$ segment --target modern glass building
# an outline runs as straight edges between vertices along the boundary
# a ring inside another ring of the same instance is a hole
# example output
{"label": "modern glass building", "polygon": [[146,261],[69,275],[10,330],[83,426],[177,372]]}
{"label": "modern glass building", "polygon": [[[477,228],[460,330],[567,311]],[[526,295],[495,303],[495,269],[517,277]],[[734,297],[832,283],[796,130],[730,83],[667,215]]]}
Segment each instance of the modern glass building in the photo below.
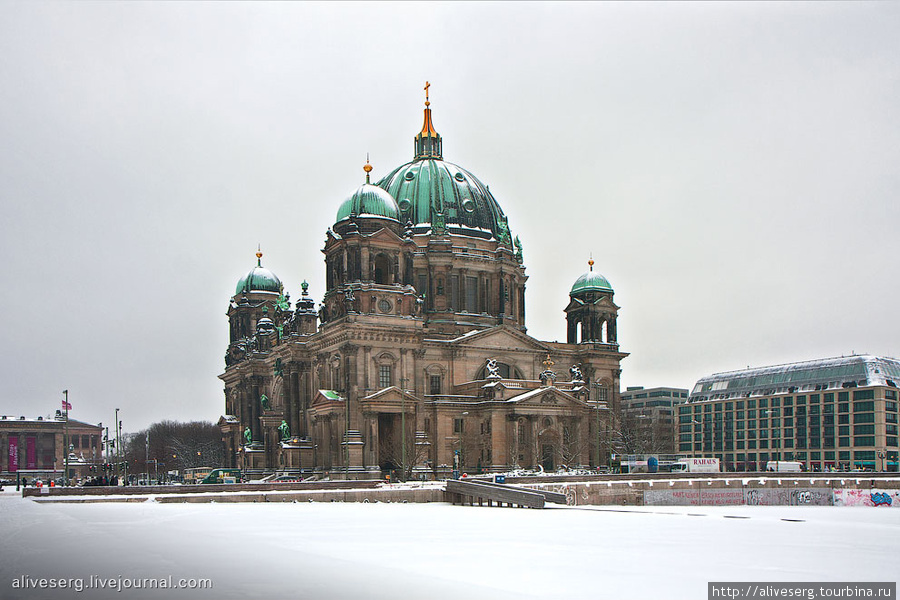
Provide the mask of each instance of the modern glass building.
{"label": "modern glass building", "polygon": [[676,450],[675,434],[677,406],[686,402],[689,394],[687,389],[665,387],[645,388],[641,386],[634,386],[621,393],[621,421],[623,437],[627,438],[631,435],[632,446],[625,451],[644,453],[661,453],[674,454]]}
{"label": "modern glass building", "polygon": [[688,456],[719,458],[727,471],[765,471],[767,461],[800,461],[809,471],[845,470],[898,471],[898,383],[900,379],[900,360],[868,355],[855,355],[719,373],[701,378],[694,387],[686,404],[678,407],[677,451]]}

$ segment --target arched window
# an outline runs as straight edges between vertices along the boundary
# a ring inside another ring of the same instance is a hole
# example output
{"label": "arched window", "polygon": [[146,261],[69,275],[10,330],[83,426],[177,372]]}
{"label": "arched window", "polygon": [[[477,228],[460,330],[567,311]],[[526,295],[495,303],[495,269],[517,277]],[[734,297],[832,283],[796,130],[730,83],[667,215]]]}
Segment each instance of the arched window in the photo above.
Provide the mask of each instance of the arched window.
{"label": "arched window", "polygon": [[[524,379],[522,372],[516,367],[498,361],[497,364],[500,376],[504,379]],[[486,364],[477,372],[475,380],[485,379],[488,376]]]}
{"label": "arched window", "polygon": [[389,256],[383,253],[376,255],[374,263],[374,280],[376,284],[388,285],[393,283],[392,268],[392,262]]}

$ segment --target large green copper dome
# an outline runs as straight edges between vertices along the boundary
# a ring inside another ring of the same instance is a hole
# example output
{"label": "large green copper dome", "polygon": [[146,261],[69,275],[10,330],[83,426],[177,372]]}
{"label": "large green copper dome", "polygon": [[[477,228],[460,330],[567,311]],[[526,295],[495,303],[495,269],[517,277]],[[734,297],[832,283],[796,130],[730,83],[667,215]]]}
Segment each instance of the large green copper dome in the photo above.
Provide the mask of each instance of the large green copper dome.
{"label": "large green copper dome", "polygon": [[585,292],[593,291],[608,292],[613,292],[611,285],[604,276],[591,270],[583,274],[575,281],[570,291],[570,296]]}
{"label": "large green copper dome", "polygon": [[510,239],[506,216],[486,186],[470,172],[457,165],[440,159],[423,158],[402,165],[386,176],[377,184],[397,200],[401,223],[411,222],[413,226],[426,225],[434,226],[441,215],[445,225],[451,232],[496,239],[508,243]]}
{"label": "large green copper dome", "polygon": [[398,220],[399,216],[398,206],[393,197],[382,188],[365,182],[354,193],[341,204],[336,215],[336,223],[354,216],[380,217],[394,220]]}
{"label": "large green copper dome", "polygon": [[415,152],[413,161],[400,166],[379,181],[377,185],[385,190],[396,200],[401,224],[410,223],[421,231],[429,229],[440,234],[445,228],[449,232],[487,239],[493,238],[510,246],[511,240],[506,217],[486,185],[471,173],[455,164],[442,160],[442,138],[434,129],[431,119],[431,110],[426,102],[423,130],[415,137]]}
{"label": "large green copper dome", "polygon": [[254,268],[238,281],[236,288],[236,295],[260,291],[265,292],[281,293],[283,289],[282,283],[278,277],[266,268],[261,267],[261,252],[257,252],[258,264]]}

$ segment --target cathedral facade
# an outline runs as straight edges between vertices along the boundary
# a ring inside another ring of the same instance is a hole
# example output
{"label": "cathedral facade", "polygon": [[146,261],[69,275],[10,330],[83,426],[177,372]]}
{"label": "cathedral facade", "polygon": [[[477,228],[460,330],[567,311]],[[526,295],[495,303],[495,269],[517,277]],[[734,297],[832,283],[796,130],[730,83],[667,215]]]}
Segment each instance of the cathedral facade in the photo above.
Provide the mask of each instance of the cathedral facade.
{"label": "cathedral facade", "polygon": [[430,104],[426,97],[423,128],[414,138],[414,159],[371,184],[371,165],[364,166],[365,182],[338,206],[334,225],[327,231],[323,250],[326,264],[325,292],[317,308],[304,281],[300,298],[292,305],[278,276],[263,267],[259,252],[256,266],[240,279],[227,310],[231,335],[225,359],[225,414],[219,420],[229,464],[252,476],[275,472],[315,474],[337,478],[379,478],[391,473],[402,478],[445,478],[456,472],[497,472],[517,468],[597,467],[607,465],[615,436],[621,359],[616,332],[617,309],[609,282],[592,268],[574,282],[566,308],[567,343],[540,341],[526,334],[525,275],[522,244],[510,231],[506,216],[486,185],[467,170],[443,159],[442,139],[433,126]]}

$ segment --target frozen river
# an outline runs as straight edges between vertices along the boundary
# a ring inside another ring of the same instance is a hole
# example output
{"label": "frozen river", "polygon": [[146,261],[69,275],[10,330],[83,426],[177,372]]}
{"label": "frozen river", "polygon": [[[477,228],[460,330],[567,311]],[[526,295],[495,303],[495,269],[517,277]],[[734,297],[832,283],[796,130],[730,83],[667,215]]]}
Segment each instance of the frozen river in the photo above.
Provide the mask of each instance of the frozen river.
{"label": "frozen river", "polygon": [[[299,598],[304,600],[421,598],[478,600],[516,598],[605,599],[706,598],[707,581],[897,581],[900,546],[900,510],[891,508],[781,507],[552,507],[542,510],[421,504],[277,503],[268,504],[38,503],[8,491],[0,495],[0,598]],[[74,578],[86,586],[93,578],[134,578],[210,580],[213,589],[134,589],[121,593],[109,590],[21,589],[26,578]]]}

